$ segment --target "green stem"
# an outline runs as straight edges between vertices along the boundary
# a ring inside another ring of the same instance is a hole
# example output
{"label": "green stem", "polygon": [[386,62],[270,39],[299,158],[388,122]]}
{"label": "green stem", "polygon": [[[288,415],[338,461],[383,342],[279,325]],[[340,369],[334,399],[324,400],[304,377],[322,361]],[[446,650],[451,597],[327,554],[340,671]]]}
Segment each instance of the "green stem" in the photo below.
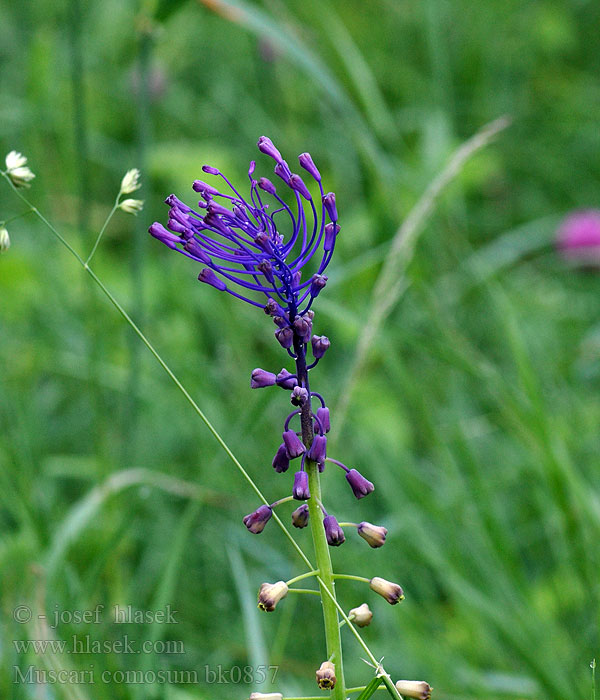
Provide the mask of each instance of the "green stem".
{"label": "green stem", "polygon": [[333,574],[333,579],[341,579],[357,581],[361,582],[370,583],[370,579],[364,577],[346,574]]}
{"label": "green stem", "polygon": [[302,589],[290,588],[289,587],[288,592],[289,593],[310,594],[319,596],[321,595],[319,591],[311,589]]}
{"label": "green stem", "polygon": [[297,576],[287,581],[286,583],[288,586],[301,580],[314,576],[318,576],[320,572],[318,569],[316,570],[310,571],[303,574]]}

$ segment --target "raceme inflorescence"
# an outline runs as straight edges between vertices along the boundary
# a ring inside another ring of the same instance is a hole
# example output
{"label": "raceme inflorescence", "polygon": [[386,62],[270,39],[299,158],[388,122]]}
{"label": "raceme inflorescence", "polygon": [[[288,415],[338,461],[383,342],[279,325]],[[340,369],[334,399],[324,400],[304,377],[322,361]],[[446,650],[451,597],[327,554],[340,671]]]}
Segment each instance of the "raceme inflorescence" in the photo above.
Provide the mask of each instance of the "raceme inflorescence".
{"label": "raceme inflorescence", "polygon": [[[374,485],[356,469],[328,456],[327,435],[331,429],[330,412],[324,397],[312,389],[308,378],[330,347],[328,336],[313,334],[315,301],[328,282],[326,270],[331,261],[340,229],[335,194],[324,190],[320,173],[308,152],[298,156],[299,165],[309,177],[307,185],[302,176],[293,171],[269,138],[262,136],[257,145],[261,152],[275,161],[274,173],[282,184],[254,176],[256,164],[253,160],[248,170],[249,195],[242,195],[222,172],[207,164],[201,169],[215,181],[194,180],[192,189],[201,196],[195,209],[171,194],[165,199],[170,211],[166,227],[157,222],[149,226],[151,235],[201,265],[198,280],[262,310],[273,320],[276,340],[286,353],[291,366],[276,372],[258,368],[251,372],[250,385],[253,389],[277,386],[289,392],[293,409],[281,422],[281,442],[272,459],[272,466],[279,475],[288,471],[292,462],[297,464],[287,495],[270,504],[263,504],[242,519],[250,533],[261,534],[276,508],[292,501],[300,502],[290,516],[294,528],[311,527],[318,569],[290,580],[261,584],[258,596],[258,607],[270,613],[291,590],[289,585],[310,576],[318,576],[324,615],[327,658],[315,673],[319,688],[333,690],[333,697],[345,700],[339,613],[333,580],[341,578],[364,582],[392,605],[404,599],[401,586],[379,577],[369,578],[333,573],[328,547],[338,547],[345,542],[344,528],[353,528],[373,549],[385,545],[387,529],[367,522],[342,523],[326,509],[319,476],[328,464],[342,471],[355,497],[360,500],[374,491]],[[399,681],[407,697],[429,697],[431,687],[423,681]],[[366,603],[351,610],[347,618],[360,628],[369,624],[373,615]],[[252,693],[252,698],[282,698],[281,694]]]}

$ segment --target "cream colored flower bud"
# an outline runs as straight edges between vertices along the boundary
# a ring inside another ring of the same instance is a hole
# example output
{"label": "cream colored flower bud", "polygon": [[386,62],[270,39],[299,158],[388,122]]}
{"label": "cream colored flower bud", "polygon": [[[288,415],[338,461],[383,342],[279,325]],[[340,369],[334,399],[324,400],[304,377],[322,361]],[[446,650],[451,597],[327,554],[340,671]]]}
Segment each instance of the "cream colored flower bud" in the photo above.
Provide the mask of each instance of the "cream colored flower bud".
{"label": "cream colored flower bud", "polygon": [[253,692],[250,696],[249,700],[282,700],[283,698],[282,693],[269,693],[265,694],[257,692]]}
{"label": "cream colored flower bud", "polygon": [[136,215],[143,209],[144,202],[143,200],[129,199],[125,199],[119,204],[119,208],[125,212]]}
{"label": "cream colored flower bud", "polygon": [[316,677],[317,683],[320,689],[333,689],[336,683],[335,668],[334,664],[328,661],[324,661],[316,672]]}
{"label": "cream colored flower bud", "polygon": [[364,603],[356,608],[350,609],[348,616],[351,621],[356,625],[361,628],[367,626],[372,622],[373,614],[369,607],[366,603]]}
{"label": "cream colored flower bud", "polygon": [[364,521],[359,524],[357,530],[359,535],[373,548],[380,548],[385,542],[387,533],[387,529],[383,527],[374,525]]}
{"label": "cream colored flower bud", "polygon": [[396,604],[404,599],[403,589],[398,584],[391,582],[379,577],[375,577],[370,580],[370,588],[383,597],[392,605]]}
{"label": "cream colored flower bud", "polygon": [[287,585],[284,581],[280,581],[273,584],[266,583],[261,584],[258,596],[258,608],[264,611],[269,612],[274,611],[278,602],[287,595],[289,589]]}
{"label": "cream colored flower bud", "polygon": [[140,175],[140,171],[137,169],[129,169],[126,173],[122,180],[120,190],[120,194],[128,194],[132,193],[137,190],[141,187],[141,183],[139,181]]}
{"label": "cream colored flower bud", "polygon": [[395,685],[396,688],[401,695],[405,697],[414,698],[421,700],[429,700],[431,696],[432,688],[426,681],[417,681],[399,680]]}
{"label": "cream colored flower bud", "polygon": [[27,158],[20,153],[12,151],[6,156],[5,160],[8,176],[15,187],[22,188],[30,187],[29,182],[36,177],[33,172],[26,166]]}
{"label": "cream colored flower bud", "polygon": [[9,235],[7,230],[4,226],[0,226],[0,253],[3,253],[9,250],[11,244]]}

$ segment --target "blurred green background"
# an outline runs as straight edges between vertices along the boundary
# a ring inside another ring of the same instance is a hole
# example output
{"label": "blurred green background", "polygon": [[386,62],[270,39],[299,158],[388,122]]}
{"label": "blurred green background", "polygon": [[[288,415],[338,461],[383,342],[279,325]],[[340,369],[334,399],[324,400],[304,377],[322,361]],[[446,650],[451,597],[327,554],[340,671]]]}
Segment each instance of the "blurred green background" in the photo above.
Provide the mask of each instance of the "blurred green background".
{"label": "blurred green background", "polygon": [[[331,349],[311,381],[332,406],[332,455],[361,471],[377,485],[373,496],[356,503],[338,472],[323,475],[331,508],[341,520],[370,520],[390,529],[386,547],[372,551],[355,535],[332,553],[335,569],[396,580],[405,587],[406,601],[393,609],[356,582],[337,586],[345,610],[368,600],[376,618],[363,636],[394,677],[427,679],[440,699],[587,698],[592,692],[590,660],[599,653],[599,562],[600,278],[565,266],[551,246],[556,226],[567,211],[600,203],[600,5],[590,0],[420,0],[284,0],[149,3],[71,0],[16,3],[0,2],[0,146],[24,152],[37,176],[29,196],[81,253],[87,255],[128,167],[142,168],[144,210],[136,219],[118,211],[93,261],[93,268],[140,324],[270,500],[289,493],[292,474],[274,475],[270,462],[289,403],[285,391],[249,391],[249,372],[258,365],[277,372],[286,361],[263,314],[194,281],[199,269],[146,235],[149,223],[167,218],[162,200],[171,191],[192,204],[190,185],[204,163],[214,164],[242,184],[259,135],[269,134],[289,161],[308,149],[337,197],[342,227],[328,287],[318,300],[315,330],[332,338]],[[322,623],[317,598],[289,596],[271,616],[255,609],[257,586],[302,572],[301,562],[273,523],[258,538],[245,531],[240,518],[259,504],[214,439],[145,349],[64,249],[32,215],[8,224],[13,247],[0,260],[0,698],[122,699],[246,698],[252,690],[314,695],[314,671],[324,659]],[[342,424],[334,408],[344,398],[360,335],[372,312],[371,292],[399,225],[459,144],[487,122],[508,113],[514,124],[466,165],[445,191],[397,270],[405,284],[360,373]],[[182,642],[185,654],[72,654],[18,650],[14,639],[119,640],[126,634],[134,641]],[[14,668],[94,669],[97,684],[40,686],[16,683]],[[133,670],[197,670],[199,684],[102,682],[100,673]],[[172,605],[179,624],[114,625],[108,612],[113,604],[154,611]],[[212,670],[279,665],[276,684],[210,683]],[[38,612],[92,609],[106,605],[100,624],[69,622],[48,630]],[[370,677],[359,647],[345,632],[348,683],[361,685]],[[0,219],[25,211],[5,184],[0,189]],[[32,609],[31,624],[13,621],[18,604]],[[259,154],[257,173],[269,176],[272,162]],[[294,533],[310,554],[308,531]]]}

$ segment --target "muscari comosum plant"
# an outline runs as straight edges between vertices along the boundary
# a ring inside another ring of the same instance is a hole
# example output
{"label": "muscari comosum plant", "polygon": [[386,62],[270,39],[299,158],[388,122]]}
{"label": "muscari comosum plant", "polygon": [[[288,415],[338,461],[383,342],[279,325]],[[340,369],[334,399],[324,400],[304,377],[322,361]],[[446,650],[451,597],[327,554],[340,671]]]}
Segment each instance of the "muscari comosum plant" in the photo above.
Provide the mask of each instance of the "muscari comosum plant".
{"label": "muscari comosum plant", "polygon": [[[393,697],[430,698],[431,688],[425,681],[398,681],[395,685],[378,662],[374,680],[364,688],[345,689],[340,626],[347,623],[357,635],[356,628],[369,625],[373,616],[366,603],[345,613],[336,599],[335,579],[350,579],[363,582],[393,606],[405,598],[399,585],[376,576],[371,579],[333,572],[329,548],[344,544],[344,528],[352,528],[373,548],[384,546],[387,529],[370,523],[340,523],[327,509],[319,475],[327,465],[342,471],[357,500],[372,493],[374,485],[356,470],[327,455],[327,434],[330,430],[330,412],[322,395],[312,390],[309,375],[331,345],[327,336],[313,334],[315,301],[327,283],[326,269],[332,260],[339,228],[335,194],[324,192],[321,175],[308,152],[299,155],[299,164],[312,179],[317,199],[299,174],[293,173],[271,140],[263,136],[258,141],[258,149],[276,162],[274,171],[283,184],[284,197],[269,178],[254,179],[255,161],[249,167],[250,194],[246,199],[217,168],[205,165],[202,171],[223,181],[227,191],[197,179],[192,189],[201,195],[197,211],[170,194],[165,203],[170,207],[167,228],[156,222],[149,229],[152,236],[203,266],[197,279],[217,289],[263,310],[275,322],[275,338],[287,354],[292,370],[284,368],[278,373],[258,368],[251,373],[251,388],[278,386],[290,392],[293,409],[282,422],[282,441],[271,463],[278,474],[288,472],[291,462],[298,464],[290,494],[270,504],[265,503],[242,519],[250,533],[260,534],[271,519],[275,508],[294,500],[300,503],[290,516],[295,528],[311,527],[317,568],[288,580],[261,584],[258,594],[258,608],[271,613],[288,593],[302,592],[289,586],[314,575],[318,579],[324,620],[326,648],[325,658],[315,672],[319,689],[330,690],[334,700],[344,700],[352,689],[366,699],[378,688],[387,689]],[[282,700],[281,693],[252,693],[252,699]]]}

